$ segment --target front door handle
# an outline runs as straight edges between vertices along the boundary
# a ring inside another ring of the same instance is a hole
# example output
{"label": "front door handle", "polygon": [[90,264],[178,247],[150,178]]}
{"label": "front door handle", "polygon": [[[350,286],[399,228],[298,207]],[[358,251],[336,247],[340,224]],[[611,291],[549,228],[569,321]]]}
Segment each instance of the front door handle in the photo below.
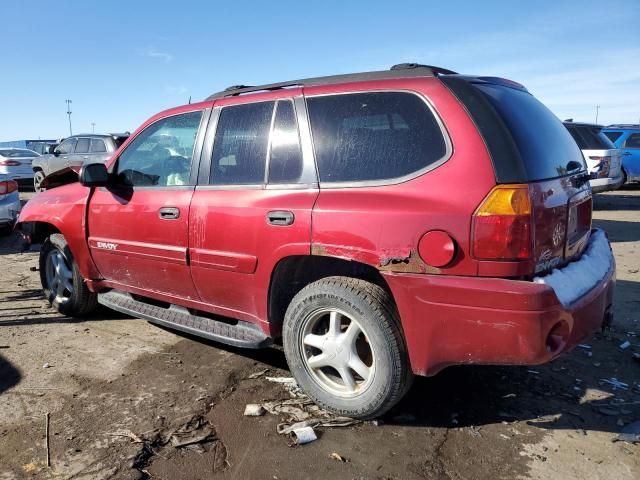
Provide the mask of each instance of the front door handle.
{"label": "front door handle", "polygon": [[164,207],[159,210],[159,216],[161,219],[168,220],[178,219],[180,215],[180,211],[178,208],[172,207]]}
{"label": "front door handle", "polygon": [[293,212],[280,210],[275,210],[267,213],[267,223],[271,225],[282,226],[287,226],[293,224],[295,219]]}

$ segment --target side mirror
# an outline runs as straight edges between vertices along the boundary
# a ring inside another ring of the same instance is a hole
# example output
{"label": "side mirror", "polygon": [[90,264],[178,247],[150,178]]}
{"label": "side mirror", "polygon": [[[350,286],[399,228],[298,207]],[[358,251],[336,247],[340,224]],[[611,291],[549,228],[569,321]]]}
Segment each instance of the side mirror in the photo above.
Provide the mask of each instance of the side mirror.
{"label": "side mirror", "polygon": [[47,146],[46,147],[46,151],[45,153],[51,154],[55,154],[55,150],[57,146],[58,145],[52,144]]}
{"label": "side mirror", "polygon": [[57,157],[61,154],[60,153],[57,149],[53,149],[53,150],[52,154]]}
{"label": "side mirror", "polygon": [[90,163],[82,166],[79,173],[79,180],[80,184],[86,187],[98,187],[107,186],[109,179],[109,175],[105,163]]}

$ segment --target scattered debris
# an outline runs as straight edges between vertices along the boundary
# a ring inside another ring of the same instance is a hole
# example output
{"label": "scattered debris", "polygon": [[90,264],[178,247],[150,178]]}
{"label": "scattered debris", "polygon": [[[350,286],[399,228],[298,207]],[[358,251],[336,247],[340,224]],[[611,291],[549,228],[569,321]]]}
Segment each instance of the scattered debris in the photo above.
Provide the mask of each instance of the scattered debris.
{"label": "scattered debris", "polygon": [[318,439],[312,427],[302,427],[292,431],[294,437],[298,445],[301,445],[313,442]]}
{"label": "scattered debris", "polygon": [[591,345],[585,344],[579,344],[578,347],[584,349],[590,350],[592,348]]}
{"label": "scattered debris", "polygon": [[528,373],[537,375],[541,372],[535,370],[529,369],[527,371]]}
{"label": "scattered debris", "polygon": [[47,369],[51,367],[49,363],[45,363],[42,368],[45,369]]}
{"label": "scattered debris", "polygon": [[264,369],[259,371],[251,374],[246,378],[250,379],[254,379],[258,378],[262,376],[267,372],[268,372],[268,368],[266,368]]}
{"label": "scattered debris", "polygon": [[123,431],[125,432],[120,432],[108,433],[105,435],[130,438],[132,441],[132,443],[144,443],[144,440],[137,435],[130,431]]}
{"label": "scattered debris", "polygon": [[50,465],[50,456],[49,435],[49,430],[50,416],[49,412],[46,412],[45,417],[45,433],[46,455],[46,465],[49,469]]}
{"label": "scattered debris", "polygon": [[614,442],[621,441],[633,443],[640,443],[640,421],[636,421],[629,424],[623,428],[620,433],[617,437],[613,439]]}
{"label": "scattered debris", "polygon": [[628,340],[619,345],[619,348],[624,350],[625,349],[629,348],[631,345],[631,344]]}
{"label": "scattered debris", "polygon": [[245,416],[263,416],[266,412],[265,408],[261,405],[257,404],[247,404],[245,408],[244,415]]}
{"label": "scattered debris", "polygon": [[335,452],[332,452],[329,456],[331,459],[345,463],[349,462],[348,461],[346,458]]}
{"label": "scattered debris", "polygon": [[600,381],[604,383],[606,383],[612,386],[613,386],[614,390],[617,388],[628,390],[629,386],[628,384],[620,381],[614,377],[609,378],[611,379],[601,379]]}
{"label": "scattered debris", "polygon": [[0,349],[7,349],[11,347],[8,345],[0,345]]}
{"label": "scattered debris", "polygon": [[211,425],[200,417],[196,416],[184,425],[169,435],[169,440],[172,445],[177,448],[204,442],[215,440],[215,431]]}

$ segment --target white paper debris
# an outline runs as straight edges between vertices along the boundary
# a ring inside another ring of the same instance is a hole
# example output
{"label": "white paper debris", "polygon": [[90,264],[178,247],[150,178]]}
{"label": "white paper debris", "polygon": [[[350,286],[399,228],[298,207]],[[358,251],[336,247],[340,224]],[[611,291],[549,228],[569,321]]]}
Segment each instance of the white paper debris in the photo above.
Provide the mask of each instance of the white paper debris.
{"label": "white paper debris", "polygon": [[261,416],[265,414],[266,412],[265,408],[261,405],[257,404],[247,404],[245,408],[244,415],[247,416]]}
{"label": "white paper debris", "polygon": [[568,306],[590,290],[604,277],[611,267],[613,261],[613,257],[606,234],[601,230],[594,230],[590,237],[588,246],[578,261],[572,262],[560,269],[555,269],[549,274],[542,277],[535,277],[534,282],[548,285],[552,288],[560,301],[564,306]]}
{"label": "white paper debris", "polygon": [[301,445],[315,441],[317,437],[312,427],[302,427],[297,429],[293,430],[293,435],[295,436],[297,444]]}
{"label": "white paper debris", "polygon": [[624,350],[625,349],[629,348],[631,345],[631,344],[628,340],[619,345],[619,348]]}

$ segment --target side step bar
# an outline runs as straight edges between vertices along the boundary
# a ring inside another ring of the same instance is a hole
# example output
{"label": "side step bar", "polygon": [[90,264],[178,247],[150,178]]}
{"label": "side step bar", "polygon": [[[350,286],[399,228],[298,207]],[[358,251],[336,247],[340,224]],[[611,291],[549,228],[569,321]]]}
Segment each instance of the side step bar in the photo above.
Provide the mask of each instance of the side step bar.
{"label": "side step bar", "polygon": [[258,326],[248,322],[240,321],[233,325],[212,319],[191,314],[186,308],[176,305],[165,308],[134,299],[129,293],[117,290],[112,290],[98,295],[98,303],[117,311],[161,325],[191,334],[237,347],[252,348],[260,348],[268,346],[272,343],[272,339],[266,335]]}

